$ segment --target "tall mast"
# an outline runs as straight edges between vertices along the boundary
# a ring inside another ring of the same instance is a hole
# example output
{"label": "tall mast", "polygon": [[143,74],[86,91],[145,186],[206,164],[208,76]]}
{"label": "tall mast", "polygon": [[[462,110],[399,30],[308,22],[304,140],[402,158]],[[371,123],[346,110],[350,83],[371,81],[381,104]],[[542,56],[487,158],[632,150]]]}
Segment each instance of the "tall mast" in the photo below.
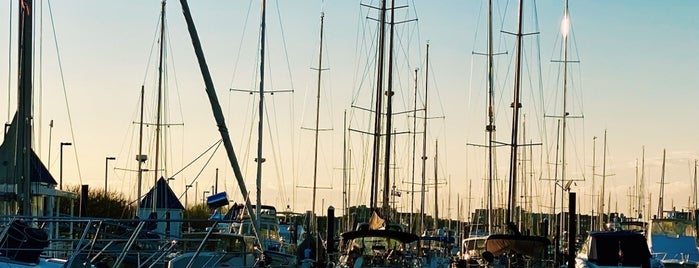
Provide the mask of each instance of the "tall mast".
{"label": "tall mast", "polygon": [[518,140],[519,109],[521,108],[520,98],[521,80],[521,63],[523,28],[523,0],[519,0],[519,13],[517,39],[517,50],[515,68],[514,95],[514,99],[511,105],[513,109],[513,117],[511,141],[510,169],[509,192],[508,200],[507,221],[510,222],[514,222],[513,213],[516,206],[517,190],[516,192],[517,176],[517,162]]}
{"label": "tall mast", "polygon": [[[318,151],[319,129],[320,100],[321,98],[321,74],[323,70],[322,67],[323,38],[324,15],[321,11],[320,24],[320,37],[319,54],[317,72],[317,88],[316,105],[316,109],[315,136],[314,159],[313,179],[312,210],[315,215],[316,202],[317,182],[317,173]],[[314,225],[311,231],[316,233],[317,229],[313,229],[316,228],[315,217],[312,223]]]}
{"label": "tall mast", "polygon": [[18,6],[19,17],[18,74],[18,113],[17,120],[18,128],[16,149],[15,154],[16,158],[15,175],[19,179],[17,180],[18,190],[18,198],[20,214],[24,216],[32,216],[31,205],[31,177],[30,167],[32,152],[32,109],[33,90],[32,81],[33,61],[32,57],[33,47],[33,0],[23,0]]}
{"label": "tall mast", "polygon": [[438,164],[437,160],[438,154],[438,140],[435,140],[435,149],[434,170],[434,192],[435,190],[434,199],[434,205],[435,209],[434,216],[434,230],[438,229],[438,219],[439,217],[438,208]]}
{"label": "tall mast", "polygon": [[591,215],[592,222],[590,226],[591,226],[591,231],[594,231],[596,227],[595,225],[594,218],[595,196],[595,180],[596,172],[595,174],[596,164],[596,143],[597,137],[593,135],[593,143],[592,164],[592,173],[591,177],[592,177],[591,198],[591,208],[592,210]]}
{"label": "tall mast", "polygon": [[[138,150],[139,150],[136,160],[138,161],[138,168],[137,172],[138,176],[137,189],[137,198],[139,202],[142,194],[142,186],[143,170],[142,166],[146,158],[143,154],[142,149],[143,151],[143,143],[144,111],[144,100],[145,90],[142,84],[141,91],[140,115],[139,128],[139,146]],[[136,216],[138,217],[140,210],[140,202],[138,203]]]}
{"label": "tall mast", "polygon": [[425,210],[424,203],[425,205],[425,195],[426,187],[425,189],[426,179],[426,162],[427,158],[426,153],[427,126],[428,111],[427,90],[429,70],[429,43],[427,43],[426,48],[425,75],[425,90],[424,109],[423,130],[423,138],[422,163],[421,191],[421,207],[420,211],[421,217],[421,226],[420,233],[425,232],[425,224],[424,220]]}
{"label": "tall mast", "polygon": [[[183,12],[193,46],[204,82],[208,100],[209,100],[219,133],[223,142],[224,147],[226,151],[229,162],[233,170],[239,189],[245,200],[245,208],[252,221],[256,222],[257,215],[252,210],[252,206],[248,197],[248,193],[237,158],[235,154],[229,132],[225,122],[225,118],[222,111],[205,57],[203,51],[199,37],[188,5],[187,0],[180,0]],[[259,226],[253,225],[254,231],[257,241],[261,241],[260,237]]]}
{"label": "tall mast", "polygon": [[[560,129],[561,119],[557,120],[556,145],[554,171],[555,180],[554,182],[558,182],[558,176],[559,152],[559,148],[560,144],[559,143]],[[557,220],[558,226],[552,226],[555,230],[555,235],[554,240],[555,248],[558,249],[560,241],[561,241],[560,237],[561,233],[562,217]],[[555,213],[556,209],[557,193],[557,187],[554,183],[554,191],[552,211],[552,217],[556,218]],[[556,253],[554,256],[554,263],[557,263],[557,259],[558,257]],[[560,194],[563,195],[563,192]],[[563,207],[563,204],[560,206]]]}
{"label": "tall mast", "polygon": [[393,54],[394,36],[395,10],[395,0],[392,0],[391,7],[391,20],[390,24],[389,47],[388,72],[387,84],[388,88],[386,95],[387,104],[386,121],[386,136],[385,149],[384,172],[383,203],[384,215],[388,217],[390,208],[389,197],[390,178],[391,162],[391,144],[392,137],[391,133],[392,129],[392,106],[393,86],[393,62],[394,52]]}
{"label": "tall mast", "polygon": [[[163,109],[163,104],[162,106],[163,98],[162,96],[163,92],[163,78],[164,66],[163,61],[164,63],[165,35],[165,30],[166,0],[161,1],[161,26],[160,39],[159,56],[158,79],[158,86],[156,116],[156,127],[155,158],[154,181],[154,189],[155,189],[159,175],[159,156],[161,137],[161,124]],[[157,208],[157,191],[153,190],[152,212],[155,212]]]}
{"label": "tall mast", "polygon": [[644,198],[645,194],[645,147],[642,147],[642,154],[641,169],[641,173],[639,191],[638,201],[639,207],[639,220],[642,220],[645,209],[644,204],[645,206]]}
{"label": "tall mast", "polygon": [[559,238],[562,242],[565,229],[564,204],[565,193],[566,189],[565,188],[567,177],[566,147],[567,117],[568,117],[567,106],[567,78],[568,56],[568,33],[569,29],[568,24],[568,1],[566,0],[565,3],[563,23],[562,27],[563,43],[563,107],[561,124],[562,122],[561,137],[561,195],[560,228],[560,234]]}
{"label": "tall mast", "polygon": [[[635,182],[634,186],[633,191],[630,196],[632,201],[634,197],[636,199],[639,194],[639,179],[640,181],[639,172],[639,163],[638,159],[636,159],[635,164]],[[632,203],[634,202],[629,202],[629,211],[630,215],[633,215],[634,211],[633,207],[635,207],[635,211],[640,211],[640,207],[634,206],[636,205]],[[638,215],[635,215],[631,217],[635,217]]]}
{"label": "tall mast", "polygon": [[[696,217],[696,211],[698,206],[697,197],[697,160],[695,160],[694,163],[694,175],[693,179],[694,183],[693,196],[694,205],[693,212],[691,213],[695,214],[695,219]],[[696,218],[695,221],[696,223]]]}
{"label": "tall mast", "polygon": [[414,220],[413,222],[414,209],[415,195],[414,197],[415,189],[415,165],[416,143],[416,132],[417,110],[418,83],[418,68],[415,69],[414,94],[413,116],[412,147],[412,161],[411,184],[411,205],[409,219],[409,231],[414,234]]}
{"label": "tall mast", "polygon": [[[567,85],[568,49],[568,4],[567,0],[565,2],[565,6],[563,22],[564,24],[562,29],[564,46],[563,47],[564,52],[563,67],[563,103],[561,143],[561,188],[566,184],[566,172],[567,168],[566,159],[566,141],[567,119],[568,115],[567,108]],[[561,197],[561,223],[563,223],[564,195],[565,189],[562,188]],[[564,225],[560,224],[563,231]]]}
{"label": "tall mast", "polygon": [[665,176],[665,169],[666,155],[666,151],[664,148],[663,153],[662,171],[661,175],[660,190],[659,197],[658,212],[657,217],[662,219],[663,215],[664,192]]}
{"label": "tall mast", "polygon": [[[258,114],[259,118],[258,127],[258,137],[257,156],[256,160],[257,164],[256,185],[257,186],[256,193],[256,212],[259,213],[261,209],[261,190],[262,164],[264,160],[262,156],[263,126],[264,100],[264,75],[265,53],[266,16],[266,0],[262,0],[261,15],[260,42],[260,63],[259,70],[260,74],[259,89],[259,95]],[[258,217],[255,223],[256,229],[260,230],[260,218]]]}
{"label": "tall mast", "polygon": [[494,81],[493,58],[494,53],[493,46],[492,8],[492,0],[488,0],[488,7],[488,65],[488,125],[485,127],[488,134],[488,181],[487,191],[488,195],[488,233],[492,235],[493,231],[492,227],[493,225],[492,219],[493,201],[493,181],[494,165],[493,161],[494,155],[493,145],[495,132],[494,117],[494,91],[493,87]]}
{"label": "tall mast", "polygon": [[379,152],[380,147],[381,119],[383,83],[384,64],[385,36],[386,4],[386,0],[382,0],[380,11],[379,26],[379,37],[377,66],[376,101],[374,126],[372,172],[371,181],[370,206],[372,209],[377,207],[378,184]]}
{"label": "tall mast", "polygon": [[349,194],[348,190],[347,161],[347,115],[345,110],[343,114],[343,152],[342,167],[343,189],[343,214],[347,220],[347,223],[344,227],[344,231],[349,231]]}
{"label": "tall mast", "polygon": [[599,211],[600,215],[599,220],[600,230],[604,229],[604,210],[605,206],[604,199],[606,179],[607,174],[606,173],[606,164],[607,142],[607,130],[605,129],[604,135],[603,152],[602,183],[600,195],[600,207]]}

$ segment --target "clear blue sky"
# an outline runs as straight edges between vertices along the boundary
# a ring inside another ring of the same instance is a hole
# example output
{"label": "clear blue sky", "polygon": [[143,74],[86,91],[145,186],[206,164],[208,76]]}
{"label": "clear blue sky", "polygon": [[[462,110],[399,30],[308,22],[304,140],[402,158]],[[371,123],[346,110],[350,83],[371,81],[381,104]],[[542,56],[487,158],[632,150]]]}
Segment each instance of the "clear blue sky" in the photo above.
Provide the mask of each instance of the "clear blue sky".
{"label": "clear blue sky", "polygon": [[[571,57],[581,63],[570,65],[571,114],[584,114],[585,119],[571,119],[567,149],[569,177],[586,180],[573,187],[584,202],[579,208],[590,211],[593,136],[597,136],[597,173],[601,175],[602,133],[608,129],[607,174],[607,191],[612,193],[612,208],[627,213],[627,194],[635,179],[635,164],[645,144],[647,189],[653,194],[653,212],[657,203],[662,149],[668,148],[665,207],[685,208],[691,195],[691,162],[698,158],[696,117],[699,113],[695,100],[699,98],[699,54],[695,53],[699,40],[699,3],[692,1],[570,1],[574,38],[571,42]],[[152,115],[157,53],[151,51],[158,25],[160,0],[98,1],[50,1],[66,87],[63,92],[47,2],[43,0],[43,105],[37,107],[37,149],[54,174],[58,174],[58,142],[71,140],[75,145],[64,154],[65,184],[89,183],[94,189],[103,186],[105,156],[117,156],[117,161],[109,163],[109,188],[135,196],[135,173],[121,170],[135,168],[139,91],[142,84],[146,85],[147,113]],[[268,1],[268,86],[272,89],[294,88],[294,94],[278,93],[267,98],[269,125],[266,132],[263,201],[282,207],[289,203],[297,211],[310,210],[310,190],[296,187],[312,185],[313,133],[300,127],[313,128],[315,112],[316,73],[309,68],[317,65],[319,16],[322,8],[325,13],[324,73],[320,127],[334,129],[320,134],[319,186],[334,188],[319,191],[317,205],[341,207],[343,110],[347,110],[352,129],[369,130],[369,114],[349,107],[353,105],[367,107],[373,92],[373,67],[367,63],[376,24],[365,17],[375,15],[357,1]],[[451,218],[455,218],[457,194],[467,203],[469,179],[473,186],[472,208],[479,207],[483,196],[484,150],[465,145],[484,142],[485,58],[471,53],[485,51],[485,1],[410,1],[396,18],[419,20],[396,26],[398,45],[396,76],[396,111],[410,110],[413,102],[413,70],[420,67],[419,90],[424,90],[424,45],[430,41],[429,115],[446,117],[429,121],[427,177],[433,181],[434,141],[439,140],[439,178],[452,183],[439,191],[445,200],[451,189]],[[190,4],[248,186],[254,192],[254,157],[257,101],[253,95],[226,91],[230,88],[255,89],[258,47],[259,1],[194,1]],[[168,71],[169,123],[182,125],[169,127],[167,175],[172,176],[219,139],[178,1],[170,1],[167,10],[169,44]],[[527,139],[546,143],[534,149],[534,177],[550,177],[554,166],[541,164],[547,156],[553,161],[555,121],[541,115],[555,113],[561,99],[559,65],[549,61],[560,59],[559,25],[563,12],[563,1],[538,1],[536,21],[529,0],[525,9],[525,32],[539,31],[540,35],[525,37],[524,108],[527,118]],[[496,49],[508,54],[496,57],[496,100],[498,140],[510,141],[514,37],[498,31],[516,31],[516,1],[497,1]],[[208,166],[201,169],[209,154],[178,175],[172,186],[178,193],[200,173],[198,193],[189,194],[190,202],[213,184],[214,168],[220,168],[220,188],[225,187],[232,199],[242,200],[221,147]],[[367,204],[368,182],[361,183],[367,172],[365,136],[352,132],[352,204]],[[0,27],[1,62],[10,62],[11,114],[15,103],[16,42],[12,39],[12,59],[8,59],[9,2],[0,6],[4,28]],[[396,137],[396,165],[397,189],[407,189],[411,171],[411,136]],[[550,201],[550,181],[536,179],[535,206],[544,209]],[[498,149],[498,175],[506,180],[508,149]],[[412,117],[396,116],[396,132],[411,130]],[[7,87],[3,86],[0,118],[7,120]],[[8,85],[8,64],[0,64],[0,85]],[[409,208],[409,195],[405,193],[399,202],[404,212]],[[427,205],[431,214],[432,198],[429,192]],[[55,125],[51,132],[47,124],[52,119]],[[52,135],[50,160],[48,134]],[[72,118],[72,137],[67,108]],[[145,143],[153,144],[152,133]],[[379,1],[363,1],[376,6]]]}

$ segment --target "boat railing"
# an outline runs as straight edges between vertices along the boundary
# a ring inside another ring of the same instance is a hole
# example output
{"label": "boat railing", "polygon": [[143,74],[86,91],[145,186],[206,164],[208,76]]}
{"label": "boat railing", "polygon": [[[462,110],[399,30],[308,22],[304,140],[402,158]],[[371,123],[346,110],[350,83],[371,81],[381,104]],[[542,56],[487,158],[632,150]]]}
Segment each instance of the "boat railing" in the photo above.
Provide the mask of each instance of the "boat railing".
{"label": "boat railing", "polygon": [[670,255],[666,252],[654,252],[650,254],[655,258],[659,260],[664,262],[667,261],[676,261],[679,263],[685,263],[689,261],[690,256],[689,254],[681,253],[677,253],[673,255],[675,256],[667,256]]}
{"label": "boat railing", "polygon": [[[0,238],[7,237],[10,224],[14,221],[24,221],[30,226],[45,231],[47,235],[48,246],[41,251],[41,257],[50,258],[65,259],[69,263],[86,260],[93,263],[108,260],[111,267],[119,267],[128,259],[135,260],[141,264],[161,262],[173,253],[184,251],[185,243],[198,246],[197,252],[201,251],[205,243],[218,238],[203,237],[191,238],[184,237],[188,231],[197,231],[218,232],[217,228],[194,229],[185,227],[190,223],[194,225],[213,221],[207,220],[123,219],[115,219],[64,217],[34,217],[0,216]],[[153,226],[163,222],[169,223],[180,222],[183,230],[160,232]],[[17,247],[4,243],[0,246],[3,252],[11,251],[16,252],[30,250],[21,246]],[[249,251],[248,247],[240,248],[240,252],[229,252],[231,255]]]}

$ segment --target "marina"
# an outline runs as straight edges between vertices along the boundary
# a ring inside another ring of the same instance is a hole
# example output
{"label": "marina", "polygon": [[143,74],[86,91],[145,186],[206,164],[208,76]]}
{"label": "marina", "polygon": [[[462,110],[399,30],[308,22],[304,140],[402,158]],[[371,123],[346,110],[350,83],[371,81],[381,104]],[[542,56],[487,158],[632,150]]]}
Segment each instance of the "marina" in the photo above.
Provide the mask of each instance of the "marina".
{"label": "marina", "polygon": [[0,115],[6,121],[0,145],[0,267],[332,267],[336,268],[387,267],[461,268],[466,267],[699,267],[699,191],[695,117],[692,101],[699,98],[699,55],[690,52],[699,44],[699,3],[616,2],[559,0],[554,2],[481,0],[436,2],[408,0],[314,1],[221,1],[155,0],[93,1],[11,0],[0,9],[7,26],[0,30],[6,52],[0,72],[6,74],[6,107]]}

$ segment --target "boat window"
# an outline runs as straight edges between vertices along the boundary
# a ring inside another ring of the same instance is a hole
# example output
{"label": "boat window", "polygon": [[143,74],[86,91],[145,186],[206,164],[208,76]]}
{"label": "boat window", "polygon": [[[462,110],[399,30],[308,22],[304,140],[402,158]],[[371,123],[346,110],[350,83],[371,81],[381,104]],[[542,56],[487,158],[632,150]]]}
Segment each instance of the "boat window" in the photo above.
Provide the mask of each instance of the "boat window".
{"label": "boat window", "polygon": [[697,234],[696,230],[692,224],[692,222],[686,221],[664,220],[652,221],[651,234],[663,234],[671,237],[686,236],[696,236]]}

